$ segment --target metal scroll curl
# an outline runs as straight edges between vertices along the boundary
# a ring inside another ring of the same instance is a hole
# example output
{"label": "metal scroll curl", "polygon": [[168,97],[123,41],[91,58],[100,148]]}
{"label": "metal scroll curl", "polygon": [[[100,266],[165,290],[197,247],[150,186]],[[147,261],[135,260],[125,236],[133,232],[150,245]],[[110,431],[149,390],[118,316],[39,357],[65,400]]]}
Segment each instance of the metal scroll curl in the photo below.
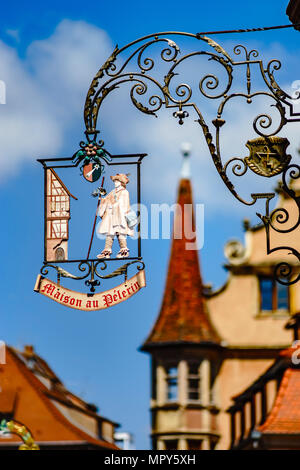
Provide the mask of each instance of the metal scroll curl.
{"label": "metal scroll curl", "polygon": [[[300,263],[300,253],[296,248],[285,245],[273,247],[271,247],[271,230],[283,234],[288,234],[300,227],[300,195],[293,190],[287,180],[292,181],[300,178],[300,166],[296,164],[290,164],[284,171],[282,177],[282,190],[292,198],[297,206],[298,210],[298,215],[296,221],[291,221],[289,212],[284,208],[276,208],[270,214],[269,207],[269,200],[266,204],[266,215],[257,214],[260,218],[265,226],[267,243],[267,254],[269,254],[280,251],[289,253],[287,254],[294,256],[295,261],[293,262],[282,261],[275,266],[274,276],[279,283],[285,285],[291,285],[297,283],[300,279],[299,267]],[[288,228],[280,228],[286,224]]]}

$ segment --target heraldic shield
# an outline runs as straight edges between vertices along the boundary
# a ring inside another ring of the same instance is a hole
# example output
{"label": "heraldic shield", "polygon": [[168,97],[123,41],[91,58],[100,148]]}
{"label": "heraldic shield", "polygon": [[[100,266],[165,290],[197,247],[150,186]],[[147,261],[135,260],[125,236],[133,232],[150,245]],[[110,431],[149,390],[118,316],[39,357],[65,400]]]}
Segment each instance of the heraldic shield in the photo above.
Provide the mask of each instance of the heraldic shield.
{"label": "heraldic shield", "polygon": [[291,159],[291,155],[287,155],[286,152],[289,142],[287,138],[273,136],[269,137],[262,137],[251,140],[249,140],[246,144],[250,151],[250,155],[245,160],[249,168],[256,174],[266,177],[271,177],[282,172],[289,163]]}
{"label": "heraldic shield", "polygon": [[92,183],[98,180],[100,177],[102,173],[102,167],[101,163],[91,162],[83,166],[83,175],[86,180]]}

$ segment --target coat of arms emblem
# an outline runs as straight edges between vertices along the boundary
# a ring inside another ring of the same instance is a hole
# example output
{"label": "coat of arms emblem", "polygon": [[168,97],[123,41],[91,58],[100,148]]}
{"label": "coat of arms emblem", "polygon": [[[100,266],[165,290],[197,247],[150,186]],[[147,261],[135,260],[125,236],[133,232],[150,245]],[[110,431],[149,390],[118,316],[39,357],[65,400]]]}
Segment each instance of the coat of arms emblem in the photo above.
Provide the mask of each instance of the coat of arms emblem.
{"label": "coat of arms emblem", "polygon": [[92,183],[98,180],[102,174],[102,170],[103,166],[99,163],[94,162],[90,162],[90,163],[84,165],[82,171],[84,178],[88,181]]}
{"label": "coat of arms emblem", "polygon": [[291,156],[286,154],[286,150],[289,144],[289,139],[275,136],[269,137],[261,137],[247,141],[246,146],[250,149],[250,154],[245,160],[249,168],[256,174],[266,177],[271,177],[282,172],[289,163],[291,159]]}

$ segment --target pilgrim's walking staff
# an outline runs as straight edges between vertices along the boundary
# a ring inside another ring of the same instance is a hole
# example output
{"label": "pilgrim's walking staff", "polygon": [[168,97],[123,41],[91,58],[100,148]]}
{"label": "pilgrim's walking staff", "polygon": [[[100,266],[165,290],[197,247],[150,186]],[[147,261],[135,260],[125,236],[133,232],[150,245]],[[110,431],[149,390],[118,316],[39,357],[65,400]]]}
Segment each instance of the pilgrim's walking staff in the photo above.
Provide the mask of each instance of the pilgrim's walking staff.
{"label": "pilgrim's walking staff", "polygon": [[88,260],[89,258],[90,253],[95,231],[97,217],[101,199],[101,197],[106,195],[106,191],[103,187],[104,181],[105,178],[103,176],[101,186],[95,190],[94,190],[92,194],[95,197],[99,196],[98,197],[97,207],[96,212],[94,219],[93,227],[92,232],[91,238],[86,259]]}

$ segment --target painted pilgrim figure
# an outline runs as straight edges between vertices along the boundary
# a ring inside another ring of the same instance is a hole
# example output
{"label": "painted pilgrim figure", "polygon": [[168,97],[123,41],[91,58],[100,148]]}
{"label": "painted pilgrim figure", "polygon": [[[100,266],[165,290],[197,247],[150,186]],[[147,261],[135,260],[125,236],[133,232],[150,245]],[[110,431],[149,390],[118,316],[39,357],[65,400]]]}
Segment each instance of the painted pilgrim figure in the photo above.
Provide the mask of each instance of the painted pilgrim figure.
{"label": "painted pilgrim figure", "polygon": [[117,174],[110,177],[114,183],[115,187],[106,197],[101,199],[98,214],[101,219],[97,226],[97,235],[100,239],[104,234],[106,237],[105,246],[103,251],[96,256],[99,258],[110,258],[112,251],[112,247],[115,236],[117,236],[120,248],[117,258],[124,258],[129,256],[129,250],[127,247],[127,235],[133,236],[134,232],[128,225],[126,218],[126,214],[130,211],[130,204],[129,193],[126,187],[129,181],[127,174]]}

